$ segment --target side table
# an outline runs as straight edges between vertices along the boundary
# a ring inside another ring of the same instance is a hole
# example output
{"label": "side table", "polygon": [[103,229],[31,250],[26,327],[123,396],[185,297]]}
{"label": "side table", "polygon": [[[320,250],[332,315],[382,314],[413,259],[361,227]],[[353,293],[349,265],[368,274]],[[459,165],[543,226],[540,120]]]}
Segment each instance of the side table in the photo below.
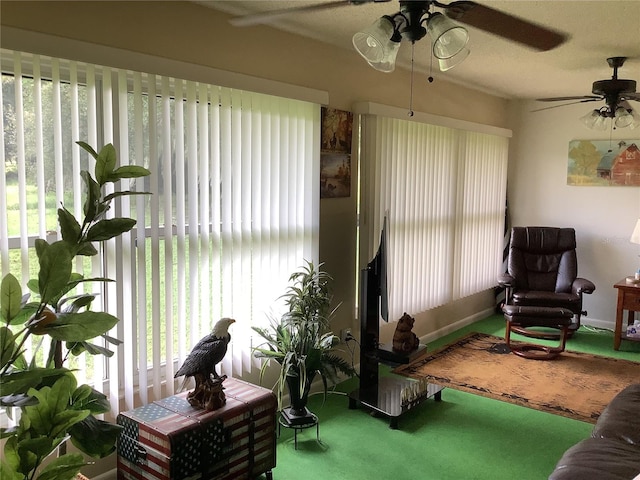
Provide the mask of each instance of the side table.
{"label": "side table", "polygon": [[640,341],[640,338],[634,337],[630,337],[626,335],[626,327],[623,333],[623,311],[628,310],[627,321],[628,326],[633,324],[634,316],[634,312],[640,311],[640,283],[633,284],[627,283],[626,279],[623,279],[615,284],[614,288],[618,289],[618,296],[616,318],[614,337],[614,349],[618,351],[622,339],[633,341]]}

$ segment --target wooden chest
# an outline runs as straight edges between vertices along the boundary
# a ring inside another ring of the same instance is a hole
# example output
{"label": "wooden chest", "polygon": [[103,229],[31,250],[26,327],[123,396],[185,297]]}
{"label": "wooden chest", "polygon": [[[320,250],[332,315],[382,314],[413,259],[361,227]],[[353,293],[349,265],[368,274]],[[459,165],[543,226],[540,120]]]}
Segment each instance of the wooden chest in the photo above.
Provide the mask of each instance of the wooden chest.
{"label": "wooden chest", "polygon": [[272,477],[271,470],[276,466],[276,414],[277,404],[275,396],[270,390],[237,379],[229,378],[224,381],[226,404],[221,408],[210,412],[192,407],[186,399],[187,391],[117,415],[117,423],[124,427],[119,439],[117,464],[118,479],[159,479],[163,480],[204,479],[250,479],[267,472],[267,479]]}

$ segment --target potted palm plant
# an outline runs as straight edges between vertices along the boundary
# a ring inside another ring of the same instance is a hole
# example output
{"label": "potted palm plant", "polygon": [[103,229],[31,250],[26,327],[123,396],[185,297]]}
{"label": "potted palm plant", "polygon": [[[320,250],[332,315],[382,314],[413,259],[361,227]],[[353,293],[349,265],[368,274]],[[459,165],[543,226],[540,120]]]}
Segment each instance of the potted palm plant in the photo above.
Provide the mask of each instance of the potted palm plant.
{"label": "potted palm plant", "polygon": [[[330,321],[337,307],[331,310],[332,297],[329,287],[331,276],[321,269],[322,263],[317,267],[311,262],[307,261],[305,265],[291,275],[289,280],[290,284],[283,297],[288,310],[278,319],[272,318],[269,327],[253,327],[254,331],[265,341],[254,349],[254,356],[269,360],[274,360],[281,366],[275,388],[279,407],[285,420],[291,425],[307,423],[312,415],[306,407],[310,388],[316,374],[321,376],[325,397],[330,383],[335,384],[339,379],[339,374],[351,375],[355,373],[354,369],[335,349],[340,340],[330,329]],[[282,400],[286,384],[290,397],[290,406],[282,410]],[[260,377],[262,379],[269,362],[263,362]]]}
{"label": "potted palm plant", "polygon": [[[114,238],[132,229],[137,221],[129,218],[105,218],[113,200],[124,195],[133,195],[137,192],[125,191],[108,194],[104,186],[122,179],[141,177],[151,174],[147,169],[137,166],[117,166],[115,149],[111,144],[104,146],[98,153],[86,143],[78,142],[96,161],[93,175],[87,171],[80,172],[86,188],[84,219],[80,222],[62,205],[57,211],[62,239],[51,243],[39,238],[35,243],[39,266],[38,277],[27,283],[36,300],[30,300],[31,293],[23,294],[20,282],[10,273],[3,278],[0,287],[0,403],[9,413],[15,408],[20,408],[20,419],[16,426],[0,429],[0,437],[6,440],[0,466],[0,477],[9,480],[64,480],[74,478],[86,463],[81,453],[66,453],[65,443],[68,439],[82,452],[90,457],[101,458],[114,452],[120,427],[96,417],[111,410],[106,396],[87,385],[78,385],[72,371],[66,367],[66,359],[83,354],[112,356],[114,352],[93,340],[102,336],[108,345],[121,343],[107,334],[119,320],[108,313],[91,310],[96,294],[75,292],[75,287],[82,283],[111,281],[106,278],[87,278],[72,272],[75,256],[92,256],[98,253],[93,243]],[[28,339],[35,339],[32,357],[27,359],[25,346]],[[53,461],[45,462],[46,458],[55,453],[59,454]]]}

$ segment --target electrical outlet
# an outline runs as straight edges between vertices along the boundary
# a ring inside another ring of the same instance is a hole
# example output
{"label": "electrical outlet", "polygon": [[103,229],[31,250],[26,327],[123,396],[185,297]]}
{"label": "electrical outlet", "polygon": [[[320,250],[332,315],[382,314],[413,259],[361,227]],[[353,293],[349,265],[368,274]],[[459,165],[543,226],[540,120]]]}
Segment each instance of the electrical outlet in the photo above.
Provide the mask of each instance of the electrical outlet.
{"label": "electrical outlet", "polygon": [[353,337],[352,338],[351,328],[345,328],[340,331],[340,338],[341,342],[346,343],[348,339],[352,339]]}

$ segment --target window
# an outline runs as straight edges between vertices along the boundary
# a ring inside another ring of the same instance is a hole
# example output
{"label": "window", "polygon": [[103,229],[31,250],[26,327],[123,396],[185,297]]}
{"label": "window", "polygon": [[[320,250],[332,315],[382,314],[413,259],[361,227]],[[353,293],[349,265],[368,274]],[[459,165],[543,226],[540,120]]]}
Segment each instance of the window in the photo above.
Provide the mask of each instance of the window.
{"label": "window", "polygon": [[405,311],[416,314],[493,287],[501,264],[506,181],[508,139],[504,136],[470,131],[425,123],[370,114],[361,116],[363,137],[361,155],[363,176],[362,199],[363,261],[371,258],[377,249],[383,217],[387,214],[389,225],[388,274],[390,319],[398,319]]}
{"label": "window", "polygon": [[119,188],[151,192],[150,196],[122,197],[117,214],[137,219],[135,230],[103,245],[99,255],[77,265],[77,271],[116,279],[102,293],[103,308],[121,319],[112,335],[124,341],[112,359],[99,357],[78,363],[80,381],[89,380],[109,394],[115,411],[120,393],[124,391],[126,409],[133,408],[136,393],[142,403],[174,393],[173,373],[195,344],[221,316],[233,317],[232,343],[221,367],[224,373],[238,377],[252,370],[251,326],[267,323],[270,308],[285,289],[290,273],[309,259],[317,262],[318,241],[320,105],[178,79],[2,50],[3,173],[0,177],[0,252],[2,276],[11,271],[24,283],[38,271],[33,245],[36,238],[58,239],[56,208],[61,202],[81,219],[83,186],[78,172],[93,168],[92,160],[74,142],[82,139],[97,149],[108,142],[115,145],[120,165],[137,164],[150,168],[152,175]]}

